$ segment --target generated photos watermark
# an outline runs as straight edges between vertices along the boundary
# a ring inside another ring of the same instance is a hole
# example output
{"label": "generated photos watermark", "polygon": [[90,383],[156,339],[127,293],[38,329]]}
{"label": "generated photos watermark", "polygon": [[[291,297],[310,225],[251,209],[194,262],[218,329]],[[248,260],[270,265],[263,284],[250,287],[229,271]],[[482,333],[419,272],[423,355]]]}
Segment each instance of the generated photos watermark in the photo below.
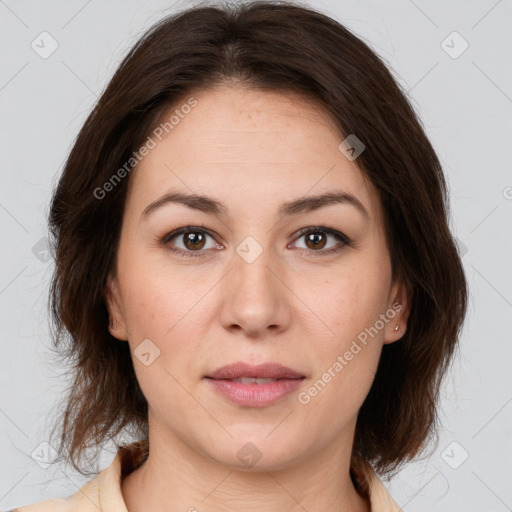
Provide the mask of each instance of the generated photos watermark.
{"label": "generated photos watermark", "polygon": [[380,315],[379,319],[375,322],[373,326],[366,328],[357,335],[357,340],[353,340],[349,348],[343,355],[339,355],[333,363],[322,375],[319,379],[306,390],[298,394],[298,401],[302,404],[306,405],[326,387],[328,383],[340,373],[368,343],[368,337],[373,338],[384,328],[387,323],[395,317],[397,312],[400,312],[403,306],[398,303],[394,303],[386,312]]}
{"label": "generated photos watermark", "polygon": [[191,109],[197,105],[197,100],[191,96],[180,108],[176,108],[168,120],[156,127],[137,151],[133,152],[131,157],[100,187],[94,189],[93,194],[96,199],[101,200],[105,198],[108,192],[112,191],[135,167],[139,163],[149,154],[151,150],[157,146],[158,142],[162,140],[164,133],[167,134],[175,128],[185,116],[191,112]]}

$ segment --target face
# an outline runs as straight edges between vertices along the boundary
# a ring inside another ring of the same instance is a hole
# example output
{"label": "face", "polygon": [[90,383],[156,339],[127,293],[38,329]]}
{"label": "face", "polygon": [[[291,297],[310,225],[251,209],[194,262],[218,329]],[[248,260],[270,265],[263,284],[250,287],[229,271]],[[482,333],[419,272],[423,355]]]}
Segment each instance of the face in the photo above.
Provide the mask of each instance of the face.
{"label": "face", "polygon": [[[404,287],[392,281],[379,195],[355,164],[338,147],[343,139],[322,107],[291,93],[263,92],[228,85],[192,95],[197,104],[151,149],[130,176],[117,261],[117,273],[108,282],[108,306],[117,329],[110,332],[130,345],[136,375],[149,406],[150,435],[182,446],[221,464],[241,468],[252,460],[258,469],[282,469],[320,453],[339,453],[351,443],[357,414],[372,384],[383,344],[394,342],[405,334],[407,303]],[[183,201],[158,201],[167,194],[182,194]],[[230,373],[218,374],[220,368],[243,362]],[[258,377],[273,379],[254,382],[241,377]],[[310,200],[331,193],[331,200]]]}

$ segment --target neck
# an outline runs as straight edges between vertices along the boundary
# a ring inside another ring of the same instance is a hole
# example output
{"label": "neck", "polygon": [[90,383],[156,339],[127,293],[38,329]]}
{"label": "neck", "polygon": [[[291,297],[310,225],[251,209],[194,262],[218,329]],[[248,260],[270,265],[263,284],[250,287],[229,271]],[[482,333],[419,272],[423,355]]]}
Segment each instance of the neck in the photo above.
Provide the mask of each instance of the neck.
{"label": "neck", "polygon": [[327,511],[346,512],[370,512],[369,502],[356,491],[349,472],[351,442],[340,438],[320,451],[279,468],[267,468],[261,463],[259,472],[252,469],[242,470],[223,464],[195,450],[172,434],[158,435],[157,429],[149,428],[150,451],[146,462],[123,479],[121,486],[123,496],[129,512],[140,512],[150,510],[154,512],[204,512],[208,511],[223,512],[242,510],[249,512],[280,512],[285,509],[294,512],[323,512]]}

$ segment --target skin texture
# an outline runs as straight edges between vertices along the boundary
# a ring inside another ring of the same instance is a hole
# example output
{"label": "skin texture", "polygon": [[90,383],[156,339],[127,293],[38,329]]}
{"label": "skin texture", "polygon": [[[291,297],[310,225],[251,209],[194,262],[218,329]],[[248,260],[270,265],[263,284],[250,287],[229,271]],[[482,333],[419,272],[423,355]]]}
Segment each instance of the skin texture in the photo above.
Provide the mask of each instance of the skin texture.
{"label": "skin texture", "polygon": [[[356,165],[337,148],[343,138],[325,111],[318,105],[292,93],[262,92],[231,83],[192,95],[198,104],[155,146],[132,173],[124,215],[117,264],[117,275],[108,280],[108,307],[116,328],[111,334],[130,344],[137,378],[148,401],[150,453],[147,462],[123,481],[122,490],[129,511],[269,511],[368,511],[368,503],[356,492],[348,472],[357,414],[371,386],[383,344],[398,341],[405,332],[409,307],[405,287],[391,281],[391,267],[378,194]],[[266,407],[240,407],[215,392],[203,377],[219,367],[239,360],[250,363],[277,362],[306,375],[299,390]],[[297,398],[325,373],[365,328],[369,328],[398,301],[404,307],[343,368],[307,405]],[[314,211],[279,218],[278,207],[285,201],[334,191],[343,190],[356,196],[370,214],[368,220],[351,204],[333,204]],[[170,190],[211,196],[229,208],[226,217],[218,217],[177,204],[167,204],[141,219],[144,208]],[[182,226],[203,226],[214,234],[205,238],[201,257],[183,257],[168,250],[172,247],[193,253],[181,234],[165,245],[159,240]],[[322,226],[338,230],[355,241],[349,247],[323,231],[324,240],[307,245],[308,235],[297,235],[302,228]],[[159,349],[161,354],[147,367],[132,352],[147,338]],[[255,239],[263,252],[250,264],[235,251],[249,235]],[[262,456],[249,468],[236,455],[250,441]],[[326,255],[326,250],[340,245],[340,252]]]}

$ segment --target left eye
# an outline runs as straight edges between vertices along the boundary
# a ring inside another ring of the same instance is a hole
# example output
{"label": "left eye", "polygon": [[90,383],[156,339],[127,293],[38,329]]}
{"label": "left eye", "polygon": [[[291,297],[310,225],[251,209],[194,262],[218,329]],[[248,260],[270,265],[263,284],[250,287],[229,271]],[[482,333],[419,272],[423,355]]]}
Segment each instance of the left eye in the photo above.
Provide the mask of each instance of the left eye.
{"label": "left eye", "polygon": [[[318,227],[316,228],[307,228],[300,231],[299,234],[298,239],[305,237],[306,248],[304,250],[310,254],[313,253],[318,253],[322,254],[336,252],[340,250],[345,246],[350,246],[352,242],[347,236],[340,232],[329,228]],[[329,236],[337,240],[341,243],[333,247],[325,248],[327,242],[326,241]]]}

